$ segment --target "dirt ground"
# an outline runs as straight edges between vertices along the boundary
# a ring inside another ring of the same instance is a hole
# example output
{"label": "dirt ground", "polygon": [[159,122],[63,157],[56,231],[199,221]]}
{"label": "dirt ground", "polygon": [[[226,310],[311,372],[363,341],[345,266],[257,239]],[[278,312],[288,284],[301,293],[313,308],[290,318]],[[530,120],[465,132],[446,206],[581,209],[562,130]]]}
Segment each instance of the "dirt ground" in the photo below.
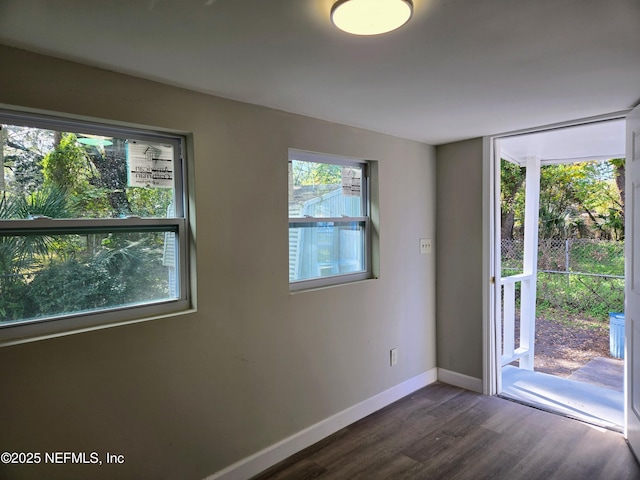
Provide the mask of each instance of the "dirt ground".
{"label": "dirt ground", "polygon": [[587,320],[565,316],[564,318],[551,320],[543,318],[536,318],[536,337],[534,367],[536,371],[552,374],[557,376],[566,377],[595,357],[611,358],[609,352],[610,346],[608,321]]}

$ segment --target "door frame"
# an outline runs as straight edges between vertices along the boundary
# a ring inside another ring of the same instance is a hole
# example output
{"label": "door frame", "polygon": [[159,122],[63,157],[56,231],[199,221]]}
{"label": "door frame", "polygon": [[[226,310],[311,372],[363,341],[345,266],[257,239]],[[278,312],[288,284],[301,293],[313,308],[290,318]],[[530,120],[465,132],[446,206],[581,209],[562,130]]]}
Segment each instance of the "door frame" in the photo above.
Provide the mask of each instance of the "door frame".
{"label": "door frame", "polygon": [[488,395],[496,395],[500,390],[499,345],[495,317],[497,313],[500,299],[496,295],[496,285],[499,281],[500,255],[496,246],[497,230],[500,217],[500,171],[497,167],[496,152],[496,144],[501,138],[577,126],[595,122],[609,120],[624,119],[632,108],[607,114],[512,131],[483,137],[483,173],[482,177],[483,187],[482,199],[483,209],[483,283],[482,287],[483,295],[483,394]]}
{"label": "door frame", "polygon": [[636,193],[640,171],[640,166],[636,164],[640,157],[636,156],[638,132],[640,128],[640,104],[628,115],[626,125],[626,145],[627,159],[625,173],[625,202],[629,199],[625,213],[625,229],[629,234],[625,236],[625,270],[627,278],[625,284],[625,346],[624,350],[625,366],[625,389],[624,434],[630,448],[637,460],[640,455],[640,415],[638,411],[638,365],[639,347],[637,339],[638,325],[638,313],[640,309],[640,299],[637,285],[637,259],[640,239],[637,238],[637,217],[638,201]]}

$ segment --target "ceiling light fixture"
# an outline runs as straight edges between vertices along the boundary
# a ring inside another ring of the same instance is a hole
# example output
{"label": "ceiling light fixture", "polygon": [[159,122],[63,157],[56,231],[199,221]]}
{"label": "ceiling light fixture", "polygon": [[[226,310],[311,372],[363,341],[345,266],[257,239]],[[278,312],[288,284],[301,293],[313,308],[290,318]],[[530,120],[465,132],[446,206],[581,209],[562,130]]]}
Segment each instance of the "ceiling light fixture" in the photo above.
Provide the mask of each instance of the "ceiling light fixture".
{"label": "ceiling light fixture", "polygon": [[356,35],[377,35],[392,31],[407,23],[413,13],[413,0],[337,0],[331,10],[331,19],[335,26],[344,31]]}

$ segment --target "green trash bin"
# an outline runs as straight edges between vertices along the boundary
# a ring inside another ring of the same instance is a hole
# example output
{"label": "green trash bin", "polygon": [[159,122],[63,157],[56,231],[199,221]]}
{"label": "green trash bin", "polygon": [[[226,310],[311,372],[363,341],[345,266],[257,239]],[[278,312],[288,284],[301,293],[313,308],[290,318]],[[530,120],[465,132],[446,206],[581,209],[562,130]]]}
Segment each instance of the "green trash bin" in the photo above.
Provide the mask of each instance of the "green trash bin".
{"label": "green trash bin", "polygon": [[615,358],[624,358],[625,330],[625,317],[624,313],[616,312],[610,312],[609,316],[610,322],[610,355]]}

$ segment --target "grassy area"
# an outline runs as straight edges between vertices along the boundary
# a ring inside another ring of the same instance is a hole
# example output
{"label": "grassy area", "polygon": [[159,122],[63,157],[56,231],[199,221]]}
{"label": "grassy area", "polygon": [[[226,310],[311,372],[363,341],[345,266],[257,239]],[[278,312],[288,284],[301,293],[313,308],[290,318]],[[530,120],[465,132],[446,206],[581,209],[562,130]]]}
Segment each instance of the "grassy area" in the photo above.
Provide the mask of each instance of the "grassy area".
{"label": "grassy area", "polygon": [[557,323],[567,328],[591,331],[602,331],[606,328],[608,336],[609,320],[609,316],[604,317],[601,315],[595,317],[581,313],[572,313],[562,308],[547,306],[541,308],[537,308],[536,318],[542,318],[551,322]]}
{"label": "grassy area", "polygon": [[619,276],[624,276],[624,242],[594,242],[575,242],[571,245],[570,252],[570,265],[571,271],[585,273]]}
{"label": "grassy area", "polygon": [[609,312],[624,312],[624,279],[617,278],[545,273],[540,272],[538,276],[537,291],[537,303],[538,311],[542,312],[550,308],[563,310],[572,315],[580,314],[586,317],[608,319]]}
{"label": "grassy area", "polygon": [[[564,241],[546,240],[540,241],[537,283],[537,308],[539,315],[557,317],[560,311],[568,318],[573,318],[578,315],[586,319],[608,323],[609,312],[624,312],[624,278],[611,278],[624,276],[624,242],[599,241],[578,239],[569,241],[568,266],[566,245]],[[503,249],[503,276],[513,275],[521,271],[521,254],[517,253],[518,244],[514,243],[507,250]]]}

